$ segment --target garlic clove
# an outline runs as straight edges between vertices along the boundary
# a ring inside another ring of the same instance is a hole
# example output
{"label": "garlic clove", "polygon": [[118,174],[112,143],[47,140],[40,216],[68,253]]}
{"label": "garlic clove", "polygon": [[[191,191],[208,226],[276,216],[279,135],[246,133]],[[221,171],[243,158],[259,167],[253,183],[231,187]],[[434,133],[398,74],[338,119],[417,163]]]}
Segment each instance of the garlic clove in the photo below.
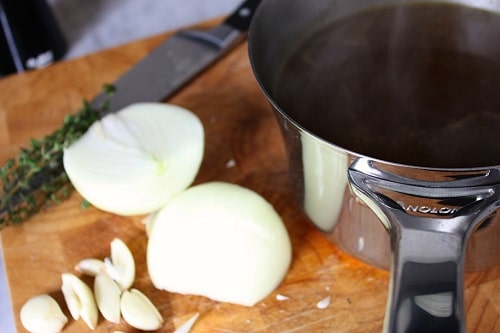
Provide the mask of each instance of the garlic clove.
{"label": "garlic clove", "polygon": [[28,300],[22,307],[20,313],[20,320],[25,329],[33,333],[53,333],[60,332],[67,323],[68,319],[62,311],[59,305],[51,296],[44,294],[35,296]]}
{"label": "garlic clove", "polygon": [[75,270],[80,273],[90,276],[96,276],[101,273],[105,273],[105,269],[103,260],[92,258],[82,259],[79,263],[78,262],[75,266]]}
{"label": "garlic clove", "polygon": [[96,328],[98,319],[98,311],[93,292],[81,279],[70,273],[62,273],[62,289],[65,300],[74,319],[81,318],[86,323],[89,328],[93,330]]}
{"label": "garlic clove", "polygon": [[94,284],[94,294],[95,298],[98,308],[105,319],[111,322],[116,324],[120,323],[121,314],[120,307],[120,301],[121,291],[116,282],[110,278],[107,274],[99,274],[95,277]]}
{"label": "garlic clove", "polygon": [[68,283],[63,283],[61,287],[62,292],[67,306],[71,315],[74,320],[78,320],[80,318],[81,304],[80,300],[74,291],[73,287]]}
{"label": "garlic clove", "polygon": [[143,293],[136,289],[132,289],[123,292],[121,299],[121,310],[124,320],[130,325],[137,329],[150,331],[159,329],[163,323],[163,318],[155,306]]}
{"label": "garlic clove", "polygon": [[105,269],[107,273],[118,285],[122,291],[130,288],[134,282],[135,276],[135,263],[134,258],[130,250],[127,246],[121,239],[116,238],[110,243],[111,251],[111,258],[106,258],[104,261]]}

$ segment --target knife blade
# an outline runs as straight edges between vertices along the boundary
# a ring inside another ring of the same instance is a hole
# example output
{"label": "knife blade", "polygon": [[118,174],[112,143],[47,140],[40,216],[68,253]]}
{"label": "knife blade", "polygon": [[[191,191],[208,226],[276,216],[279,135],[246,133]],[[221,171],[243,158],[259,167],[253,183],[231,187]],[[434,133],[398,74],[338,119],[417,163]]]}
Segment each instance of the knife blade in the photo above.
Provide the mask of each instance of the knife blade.
{"label": "knife blade", "polygon": [[109,99],[106,113],[117,111],[134,102],[161,101],[167,98],[193,79],[197,75],[220,58],[245,38],[245,34],[260,0],[246,0],[220,24],[209,30],[182,30],[166,40],[140,61],[114,83],[115,93],[110,97],[104,93],[96,96],[90,104],[96,108]]}
{"label": "knife blade", "polygon": [[[101,115],[117,111],[134,102],[156,102],[164,100],[188,83],[197,75],[224,55],[245,38],[253,15],[261,0],[246,0],[220,24],[209,30],[182,30],[166,40],[119,78],[114,84],[114,93],[110,96],[107,92],[97,95],[89,104],[97,110],[102,110],[103,102],[107,105]],[[0,200],[0,229],[6,224],[11,213],[17,210],[22,216],[29,217],[34,213],[21,206],[28,200],[30,205],[40,206],[44,200],[44,195],[36,199],[26,199],[44,188],[44,183],[50,179],[58,179],[64,171],[62,163],[62,151],[57,163],[45,166],[24,180],[27,185],[17,185],[18,181],[14,178],[2,184],[3,196],[14,187],[19,188],[16,192],[10,195],[8,200]],[[0,175],[9,169],[6,165],[0,169]]]}

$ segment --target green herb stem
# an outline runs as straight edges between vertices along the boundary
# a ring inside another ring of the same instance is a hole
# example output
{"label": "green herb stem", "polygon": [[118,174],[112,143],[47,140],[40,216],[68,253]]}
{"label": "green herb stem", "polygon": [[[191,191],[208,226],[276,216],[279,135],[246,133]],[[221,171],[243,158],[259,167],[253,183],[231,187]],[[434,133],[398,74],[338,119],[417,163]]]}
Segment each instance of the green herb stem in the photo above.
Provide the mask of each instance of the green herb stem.
{"label": "green herb stem", "polygon": [[[62,161],[64,149],[81,137],[87,130],[107,109],[108,99],[98,108],[94,108],[88,103],[84,101],[81,110],[74,114],[66,116],[61,127],[52,133],[39,140],[31,139],[29,148],[21,148],[17,156],[8,160],[0,169],[0,179],[2,191],[0,201],[0,229],[12,224],[17,224],[27,219],[48,205],[55,204],[68,197],[73,190],[72,186],[64,170]],[[105,86],[105,91],[109,97],[114,90],[111,86]]]}

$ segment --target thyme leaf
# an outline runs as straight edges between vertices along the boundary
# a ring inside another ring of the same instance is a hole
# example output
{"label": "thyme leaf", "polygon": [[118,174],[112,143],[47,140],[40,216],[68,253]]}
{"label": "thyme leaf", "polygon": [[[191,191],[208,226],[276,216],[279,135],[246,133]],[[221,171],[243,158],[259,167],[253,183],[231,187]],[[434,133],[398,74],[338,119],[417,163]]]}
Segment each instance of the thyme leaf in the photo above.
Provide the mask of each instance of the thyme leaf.
{"label": "thyme leaf", "polygon": [[55,205],[69,196],[73,190],[72,186],[64,170],[62,159],[64,149],[81,137],[87,130],[107,109],[109,102],[109,98],[114,91],[114,87],[108,84],[104,88],[107,98],[97,109],[84,100],[81,110],[76,113],[65,117],[62,126],[51,134],[41,139],[31,139],[30,143],[28,148],[21,148],[18,154],[5,162],[0,168],[1,195],[0,200],[0,229],[12,224],[17,224],[26,220],[46,206]]}

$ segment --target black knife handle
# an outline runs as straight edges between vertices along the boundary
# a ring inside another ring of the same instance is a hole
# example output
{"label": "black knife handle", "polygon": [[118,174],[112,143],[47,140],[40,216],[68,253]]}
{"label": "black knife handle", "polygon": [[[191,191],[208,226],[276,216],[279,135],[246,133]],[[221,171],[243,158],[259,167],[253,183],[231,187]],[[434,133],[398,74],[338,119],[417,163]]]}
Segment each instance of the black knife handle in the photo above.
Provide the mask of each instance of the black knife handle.
{"label": "black knife handle", "polygon": [[224,23],[242,32],[247,31],[250,25],[251,20],[256,9],[261,1],[262,0],[246,0],[226,19]]}

